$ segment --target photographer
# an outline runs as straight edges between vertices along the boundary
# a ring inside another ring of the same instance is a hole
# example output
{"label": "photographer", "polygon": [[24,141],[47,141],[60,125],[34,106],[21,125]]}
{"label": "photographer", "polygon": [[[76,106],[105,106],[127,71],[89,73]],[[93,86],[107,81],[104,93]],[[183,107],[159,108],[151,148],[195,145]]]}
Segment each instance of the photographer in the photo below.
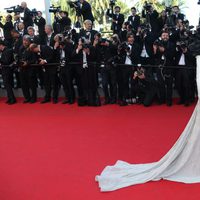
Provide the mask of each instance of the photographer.
{"label": "photographer", "polygon": [[142,17],[146,19],[146,24],[148,24],[149,25],[151,30],[154,35],[155,33],[155,36],[158,36],[158,17],[159,15],[157,11],[153,8],[152,4],[150,4],[146,3],[144,6],[144,7],[142,11]]}
{"label": "photographer", "polygon": [[119,101],[119,105],[121,106],[127,106],[129,101],[131,103],[130,86],[130,80],[132,77],[134,71],[134,67],[131,65],[135,65],[138,64],[139,60],[139,46],[135,41],[135,37],[133,33],[129,33],[128,35],[127,33],[127,41],[119,45],[118,54],[120,58],[119,61],[119,65],[117,71],[118,81],[119,97],[118,95]]}
{"label": "photographer", "polygon": [[14,62],[14,58],[12,49],[7,48],[7,47],[4,41],[0,40],[0,55],[1,53],[0,60],[0,65],[3,81],[3,83],[7,92],[7,96],[8,100],[5,102],[9,105],[15,104],[16,103],[16,99],[14,95],[12,87],[13,79],[13,70],[12,66]]}
{"label": "photographer", "polygon": [[95,34],[97,33],[97,31],[92,29],[92,21],[88,20],[85,20],[84,23],[84,29],[81,29],[79,34],[79,38],[84,38],[88,40],[90,43],[91,41],[91,45],[93,43]]}
{"label": "photographer", "polygon": [[97,58],[97,53],[96,48],[86,41],[84,39],[80,38],[77,46],[74,50],[73,55],[73,60],[76,62],[80,63],[79,65],[75,65],[75,74],[77,83],[78,91],[78,105],[81,106],[87,106],[85,105],[92,106],[100,106],[100,101],[98,91],[98,79],[96,66],[97,65],[93,63],[96,62]]}
{"label": "photographer", "polygon": [[24,37],[23,35],[23,43],[19,50],[18,59],[18,64],[20,71],[20,78],[21,86],[24,98],[24,103],[35,103],[37,100],[37,86],[36,69],[35,67],[31,67],[30,65],[35,63],[36,59],[36,56],[31,52],[29,48],[31,43],[31,38],[29,35],[25,35]]}
{"label": "photographer", "polygon": [[0,23],[0,28],[1,28],[3,29],[4,37],[8,47],[11,47],[12,45],[13,40],[11,35],[11,31],[14,27],[13,28],[12,17],[11,15],[7,15],[6,17],[6,21],[5,24],[2,24],[1,20]]}
{"label": "photographer", "polygon": [[140,58],[140,63],[143,65],[153,65],[154,63],[153,55],[154,57],[153,50],[153,43],[155,40],[155,38],[152,32],[146,27],[141,25],[138,29],[136,34],[136,38],[135,38],[140,47],[140,52],[139,50]]}
{"label": "photographer", "polygon": [[65,99],[63,102],[63,104],[70,103],[68,104],[73,104],[75,101],[75,91],[73,85],[73,66],[68,63],[72,61],[72,55],[74,47],[72,41],[68,40],[69,39],[64,39],[64,37],[60,37],[59,44],[58,48],[56,49],[59,62],[60,62],[60,73],[59,75],[62,86],[63,84],[63,88],[65,95]]}
{"label": "photographer", "polygon": [[42,40],[42,44],[44,44],[43,41],[44,43],[45,33],[45,29],[46,21],[42,16],[42,12],[40,11],[39,10],[37,16],[33,17],[33,18],[35,25],[39,26],[38,27],[38,31],[40,39],[41,42]]}
{"label": "photographer", "polygon": [[38,45],[33,43],[33,44],[30,45],[30,50],[36,54],[37,54],[37,63],[43,68],[44,72],[44,78],[45,92],[45,96],[43,101],[41,101],[42,104],[47,103],[51,101],[51,92],[53,89],[52,99],[53,97],[53,104],[59,103],[58,102],[58,95],[59,89],[58,85],[57,66],[54,65],[50,66],[45,66],[48,64],[54,63],[55,59],[55,56],[54,51],[50,46],[44,45]]}
{"label": "photographer", "polygon": [[104,105],[109,104],[115,104],[117,100],[117,83],[116,68],[115,64],[117,59],[116,57],[118,48],[118,46],[120,43],[119,37],[117,34],[113,35],[110,41],[104,38],[103,37],[102,39],[100,34],[96,34],[93,46],[97,48],[98,58],[98,62],[102,64],[100,64],[100,69],[102,80],[102,84],[105,98]]}
{"label": "photographer", "polygon": [[35,31],[34,27],[31,27],[31,26],[27,28],[28,35],[29,35],[31,39],[31,43],[41,44],[39,43],[41,43],[40,39],[38,35],[35,35]]}
{"label": "photographer", "polygon": [[172,25],[176,25],[177,21],[177,20],[181,20],[184,21],[185,15],[181,13],[180,14],[180,10],[178,6],[174,6],[173,8],[172,6],[172,17],[171,15],[173,23]]}
{"label": "photographer", "polygon": [[156,74],[155,74],[159,89],[158,95],[158,99],[160,104],[165,103],[169,106],[173,105],[172,104],[173,81],[174,69],[170,68],[165,68],[168,66],[174,66],[174,58],[176,51],[175,45],[169,41],[169,33],[167,32],[162,32],[160,39],[156,40],[153,45],[154,54],[155,62],[156,65],[160,66],[160,67],[156,69]]}
{"label": "photographer", "polygon": [[80,2],[80,14],[82,15],[83,19],[83,21],[88,20],[90,20],[92,23],[92,25],[94,21],[94,17],[93,17],[91,5],[86,1],[84,0],[79,0]]}
{"label": "photographer", "polygon": [[183,42],[179,42],[178,45],[175,60],[175,64],[178,66],[182,67],[182,69],[177,69],[176,71],[176,75],[175,79],[176,87],[180,96],[180,102],[179,100],[178,104],[184,104],[185,106],[189,106],[191,99],[192,93],[191,95],[192,89],[191,79],[192,75],[192,70],[187,69],[190,68],[193,66],[194,66],[195,60],[188,48],[186,44]]}
{"label": "photographer", "polygon": [[155,80],[152,74],[151,70],[148,70],[142,67],[137,67],[135,72],[131,81],[132,94],[132,98],[134,98],[136,99],[136,103],[141,103],[145,106],[147,107],[151,105],[157,93],[157,85]]}
{"label": "photographer", "polygon": [[71,20],[68,16],[68,12],[64,11],[62,11],[55,13],[53,27],[55,34],[62,33],[65,31],[69,30],[71,26]]}
{"label": "photographer", "polygon": [[124,22],[124,15],[120,13],[121,8],[119,6],[115,6],[114,11],[114,13],[112,13],[112,12],[109,8],[107,11],[106,15],[110,17],[111,19],[112,17],[112,20],[111,31],[112,29],[114,34],[119,34],[122,28],[122,26]]}
{"label": "photographer", "polygon": [[22,2],[21,5],[22,12],[21,14],[21,18],[23,21],[25,28],[26,29],[28,28],[26,27],[33,26],[33,21],[31,12],[27,6],[27,3],[26,2]]}
{"label": "photographer", "polygon": [[53,29],[51,25],[46,25],[45,28],[45,34],[46,32],[45,41],[45,45],[50,46],[52,48],[54,48],[55,40],[54,42],[55,32],[54,34]]}
{"label": "photographer", "polygon": [[132,15],[128,17],[128,21],[129,23],[132,27],[135,32],[137,32],[138,28],[140,25],[140,16],[136,14],[136,8],[134,7],[132,7],[131,10]]}

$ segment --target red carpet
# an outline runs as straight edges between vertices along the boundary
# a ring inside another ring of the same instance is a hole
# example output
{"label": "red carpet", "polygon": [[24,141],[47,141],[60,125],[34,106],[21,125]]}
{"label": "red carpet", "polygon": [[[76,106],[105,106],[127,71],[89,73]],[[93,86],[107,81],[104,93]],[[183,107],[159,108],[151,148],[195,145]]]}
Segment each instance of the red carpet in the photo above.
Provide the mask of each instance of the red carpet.
{"label": "red carpet", "polygon": [[140,185],[130,187],[113,192],[107,193],[100,193],[97,184],[94,180],[96,174],[99,174],[106,165],[113,164],[119,159],[132,163],[143,163],[156,161],[168,151],[177,139],[185,126],[194,108],[194,105],[187,108],[176,105],[170,108],[165,106],[153,106],[149,108],[145,108],[142,106],[136,106],[120,107],[116,105],[93,108],[64,105],[60,103],[56,105],[50,104],[42,105],[38,103],[33,105],[24,105],[21,103],[11,106],[5,105],[1,99],[0,104],[0,200],[134,200],[199,200],[200,196],[200,184],[193,184],[189,185],[166,181],[152,182]]}

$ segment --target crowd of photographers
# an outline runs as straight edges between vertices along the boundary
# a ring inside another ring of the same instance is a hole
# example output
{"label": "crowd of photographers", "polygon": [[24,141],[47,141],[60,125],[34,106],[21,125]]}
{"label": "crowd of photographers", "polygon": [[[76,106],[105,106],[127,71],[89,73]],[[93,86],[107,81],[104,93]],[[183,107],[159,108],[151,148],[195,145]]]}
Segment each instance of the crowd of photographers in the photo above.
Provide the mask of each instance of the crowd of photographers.
{"label": "crowd of photographers", "polygon": [[[112,27],[113,33],[110,38],[105,38],[93,28],[94,19],[90,4],[84,0],[79,0],[80,5],[74,4],[70,6],[78,8],[78,18],[82,16],[84,20],[83,28],[79,32],[71,28],[72,24],[67,12],[54,9],[50,11],[55,13],[53,25],[46,25],[46,20],[42,17],[42,13],[38,11],[30,11],[27,6],[26,2],[22,2],[20,7],[14,9],[14,17],[8,13],[5,24],[0,21],[0,26],[3,30],[4,34],[4,39],[0,40],[0,56],[1,72],[4,86],[7,92],[8,99],[6,103],[10,105],[16,103],[16,99],[13,92],[13,88],[21,88],[24,96],[24,103],[33,103],[37,102],[37,87],[44,89],[44,98],[40,103],[45,103],[50,102],[57,103],[60,89],[62,86],[65,96],[63,104],[73,104],[76,98],[79,106],[99,106],[102,104],[117,104],[124,106],[131,104],[142,104],[145,106],[149,106],[154,102],[171,106],[174,88],[177,90],[180,97],[178,104],[182,104],[188,106],[195,100],[196,92],[195,69],[196,62],[194,56],[188,47],[192,43],[200,36],[200,29],[198,28],[194,31],[177,6],[163,10],[160,14],[155,10],[151,4],[145,4],[141,16],[136,14],[136,8],[131,8],[131,15],[126,20],[120,12],[120,7],[113,4],[106,14],[112,19]],[[99,94],[100,79],[104,94],[103,103]],[[75,85],[77,88],[77,95],[75,91]],[[38,31],[36,32],[34,26],[36,26]]]}

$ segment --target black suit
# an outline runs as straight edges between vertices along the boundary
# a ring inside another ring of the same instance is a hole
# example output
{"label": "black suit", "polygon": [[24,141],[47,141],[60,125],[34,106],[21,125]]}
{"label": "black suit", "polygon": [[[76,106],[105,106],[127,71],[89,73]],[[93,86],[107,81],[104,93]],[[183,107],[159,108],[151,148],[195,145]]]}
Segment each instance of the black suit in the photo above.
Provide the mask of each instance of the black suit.
{"label": "black suit", "polygon": [[[35,67],[31,67],[30,65],[35,63],[36,62],[36,58],[35,54],[31,52],[28,48],[26,48],[22,45],[19,50],[19,64],[18,64],[20,68],[20,78],[22,91],[25,99],[25,101],[33,101],[35,102],[37,98],[37,84],[36,73],[36,69]],[[26,62],[27,64],[26,66],[22,66],[22,62]]]}
{"label": "black suit", "polygon": [[91,5],[86,1],[84,1],[80,9],[80,12],[83,17],[84,22],[86,20],[92,20],[90,21],[94,22],[94,17],[93,17]]}
{"label": "black suit", "polygon": [[12,22],[10,21],[11,22],[6,22],[3,26],[2,22],[0,22],[0,26],[3,30],[4,34],[4,37],[6,41],[8,46],[11,47],[12,43],[13,40],[11,35],[11,31],[14,27]]}
{"label": "black suit", "polygon": [[[185,65],[181,64],[180,66],[185,68],[181,69],[177,69],[176,72],[175,81],[176,79],[176,87],[180,96],[180,102],[183,103],[188,104],[191,99],[189,98],[191,98],[193,94],[192,93],[194,89],[193,87],[192,89],[192,82],[191,78],[193,75],[193,70],[189,70],[188,68],[190,68],[194,66],[194,60],[195,60],[190,51],[188,50],[184,55],[185,60],[184,58]],[[182,55],[182,51],[179,50],[176,54],[175,60],[175,64],[178,66]]]}
{"label": "black suit", "polygon": [[12,64],[14,60],[13,53],[12,49],[5,48],[1,54],[0,63],[2,67],[2,76],[4,85],[7,92],[8,101],[11,102],[16,101],[15,98],[12,88],[13,78],[13,68],[12,68],[9,66],[7,66]]}
{"label": "black suit", "polygon": [[[71,43],[67,43],[63,49],[58,48],[56,51],[57,51],[58,59],[61,63],[60,70],[60,75],[59,75],[61,83],[63,86],[64,91],[66,99],[69,103],[73,103],[75,100],[75,93],[73,85],[73,77],[74,71],[73,69],[74,67],[68,63],[71,62],[72,58],[73,48],[73,44]],[[64,56],[63,54],[62,50],[63,52],[64,50]]]}
{"label": "black suit", "polygon": [[34,21],[34,23],[38,26],[38,30],[39,36],[42,42],[43,45],[44,43],[45,33],[45,29],[46,21],[43,17],[39,18],[36,17]]}
{"label": "black suit", "polygon": [[25,8],[24,11],[24,17],[22,19],[26,30],[29,26],[33,26],[33,22],[31,12],[30,14],[31,11],[27,8]]}
{"label": "black suit", "polygon": [[[133,74],[135,68],[134,67],[130,65],[129,66],[125,66],[122,64],[125,64],[126,63],[127,53],[126,51],[122,49],[120,53],[120,56],[121,58],[119,62],[121,65],[122,63],[121,67],[119,64],[118,71],[118,82],[119,96],[119,100],[124,102],[128,99],[131,98],[130,93],[130,89],[129,84],[130,86],[130,80]],[[139,49],[140,49],[138,44],[136,43],[135,42],[132,46],[129,57],[131,61],[134,65],[139,63]]]}
{"label": "black suit", "polygon": [[[45,94],[45,100],[50,100],[51,98],[51,92],[53,89],[53,95],[52,93],[53,100],[57,101],[58,97],[59,88],[58,85],[57,67],[58,66],[45,66],[44,64],[44,76]],[[47,64],[52,63],[53,63],[56,61],[54,51],[51,47],[45,45],[41,45],[40,48],[40,55],[39,55],[41,59],[43,59],[47,61]]]}
{"label": "black suit", "polygon": [[75,74],[77,83],[79,99],[78,97],[78,105],[81,106],[87,105],[92,106],[96,106],[100,104],[98,92],[98,78],[97,74],[96,65],[92,64],[89,63],[92,62],[96,62],[97,58],[97,53],[95,48],[94,47],[90,47],[90,55],[86,55],[86,59],[89,67],[83,68],[83,52],[81,49],[78,54],[76,51],[76,47],[73,53],[73,60],[76,62],[82,63],[79,65],[75,65]]}
{"label": "black suit", "polygon": [[106,14],[111,18],[116,21],[114,22],[112,22],[111,29],[112,31],[113,29],[113,33],[119,34],[122,28],[122,26],[124,22],[124,15],[119,13],[120,14],[110,14],[110,10],[108,9]]}
{"label": "black suit", "polygon": [[137,33],[137,30],[140,25],[140,16],[137,15],[133,16],[132,15],[128,17],[128,21],[129,23],[133,28]]}

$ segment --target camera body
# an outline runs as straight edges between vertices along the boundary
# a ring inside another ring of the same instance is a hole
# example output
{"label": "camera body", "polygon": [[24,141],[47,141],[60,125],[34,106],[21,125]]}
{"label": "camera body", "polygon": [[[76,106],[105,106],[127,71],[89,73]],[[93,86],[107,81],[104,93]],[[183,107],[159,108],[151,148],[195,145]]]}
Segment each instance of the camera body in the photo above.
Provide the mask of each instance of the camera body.
{"label": "camera body", "polygon": [[79,8],[80,2],[79,0],[77,1],[69,1],[67,2],[70,7],[71,8],[75,8],[75,10],[78,6]]}
{"label": "camera body", "polygon": [[121,50],[129,52],[131,50],[129,46],[126,42],[123,42],[119,47]]}
{"label": "camera body", "polygon": [[61,11],[61,7],[60,6],[56,6],[52,5],[51,7],[50,5],[49,13],[54,13],[55,14]]}
{"label": "camera body", "polygon": [[164,46],[163,42],[159,39],[158,39],[152,44],[158,47],[164,47]]}
{"label": "camera body", "polygon": [[20,6],[18,4],[17,6],[13,6],[8,8],[4,8],[7,12],[8,13],[22,13],[24,9]]}
{"label": "camera body", "polygon": [[114,7],[116,3],[116,0],[110,0],[109,6],[110,5],[112,7]]}
{"label": "camera body", "polygon": [[152,4],[151,4],[146,1],[145,2],[143,8],[148,12],[150,12],[152,7]]}

